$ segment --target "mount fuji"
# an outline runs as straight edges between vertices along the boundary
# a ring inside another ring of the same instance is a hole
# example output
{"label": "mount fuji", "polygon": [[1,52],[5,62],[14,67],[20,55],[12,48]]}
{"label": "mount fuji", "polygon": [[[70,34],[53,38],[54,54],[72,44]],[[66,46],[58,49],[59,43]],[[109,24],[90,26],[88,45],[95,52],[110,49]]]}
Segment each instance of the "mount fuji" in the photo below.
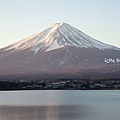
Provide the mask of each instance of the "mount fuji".
{"label": "mount fuji", "polygon": [[[119,67],[120,69],[120,63],[117,62],[116,59],[118,60],[120,55],[120,48],[101,42],[85,34],[81,31],[77,29],[66,23],[54,23],[41,31],[16,43],[6,47],[0,49],[0,76],[11,76],[12,80],[15,76],[15,80],[21,76],[25,77],[26,76],[38,76],[33,78],[35,79],[46,78],[62,78],[67,77],[67,78],[71,77],[76,78],[110,78],[118,78],[120,77],[119,73],[120,73]],[[114,60],[109,63],[109,64],[104,60],[107,59]]]}

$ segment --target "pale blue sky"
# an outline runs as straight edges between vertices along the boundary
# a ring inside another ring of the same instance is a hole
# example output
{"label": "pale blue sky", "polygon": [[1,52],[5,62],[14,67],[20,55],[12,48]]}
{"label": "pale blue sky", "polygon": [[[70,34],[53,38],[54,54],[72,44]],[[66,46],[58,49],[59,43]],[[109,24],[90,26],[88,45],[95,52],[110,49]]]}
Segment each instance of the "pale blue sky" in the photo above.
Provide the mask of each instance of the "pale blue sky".
{"label": "pale blue sky", "polygon": [[12,43],[16,42],[37,32],[44,28],[52,23],[61,22],[65,22],[77,28],[92,37],[106,43],[114,45],[120,47],[120,0],[0,0],[0,48],[8,45]]}

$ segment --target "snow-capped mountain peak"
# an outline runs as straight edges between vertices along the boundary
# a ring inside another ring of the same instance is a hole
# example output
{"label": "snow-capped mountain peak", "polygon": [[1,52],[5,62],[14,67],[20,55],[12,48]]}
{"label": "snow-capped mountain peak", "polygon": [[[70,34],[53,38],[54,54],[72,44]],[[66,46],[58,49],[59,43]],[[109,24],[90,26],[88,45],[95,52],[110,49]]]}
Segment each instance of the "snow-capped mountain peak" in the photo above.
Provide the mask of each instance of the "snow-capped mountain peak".
{"label": "snow-capped mountain peak", "polygon": [[34,53],[35,54],[40,50],[44,51],[48,51],[64,47],[65,46],[73,46],[82,48],[96,48],[101,50],[108,49],[112,49],[119,50],[119,48],[106,44],[94,39],[89,36],[85,34],[79,30],[66,23],[62,22],[63,23],[56,23],[52,24],[41,31],[33,35],[18,42],[6,48],[8,49],[5,50],[20,50],[31,49]]}
{"label": "snow-capped mountain peak", "polygon": [[[101,42],[90,37],[79,30],[66,23],[54,23],[37,33],[16,43],[4,48],[0,49],[0,75],[2,75],[1,79],[2,77],[3,81],[6,77],[9,80],[19,80],[23,79],[27,80],[31,79],[32,81],[35,80],[42,80],[43,78],[50,80],[50,78],[58,80],[55,78],[57,77],[61,79],[62,78],[70,78],[78,77],[78,79],[85,79],[91,78],[95,79],[96,78],[101,79],[101,76],[106,76],[104,77],[108,79],[108,77],[112,78],[116,78],[116,76],[120,77],[120,76],[118,76],[120,72],[119,67],[120,69],[120,64],[118,64],[119,60],[118,56],[120,56],[120,48],[115,47]],[[109,63],[110,65],[107,64],[105,60],[109,60],[109,58],[111,63]],[[111,59],[113,60],[115,61],[111,61]],[[112,71],[114,70],[115,72]]]}

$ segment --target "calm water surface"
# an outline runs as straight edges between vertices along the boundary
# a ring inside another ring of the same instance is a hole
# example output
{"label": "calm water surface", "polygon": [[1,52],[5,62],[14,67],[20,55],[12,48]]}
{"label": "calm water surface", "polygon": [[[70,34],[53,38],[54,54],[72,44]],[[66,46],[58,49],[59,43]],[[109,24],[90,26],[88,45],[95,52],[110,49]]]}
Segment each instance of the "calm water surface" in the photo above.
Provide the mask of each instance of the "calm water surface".
{"label": "calm water surface", "polygon": [[93,90],[95,91],[82,91],[76,90],[62,91],[52,90],[50,91],[1,91],[0,94],[0,120],[120,120],[120,92],[119,90],[99,91]]}

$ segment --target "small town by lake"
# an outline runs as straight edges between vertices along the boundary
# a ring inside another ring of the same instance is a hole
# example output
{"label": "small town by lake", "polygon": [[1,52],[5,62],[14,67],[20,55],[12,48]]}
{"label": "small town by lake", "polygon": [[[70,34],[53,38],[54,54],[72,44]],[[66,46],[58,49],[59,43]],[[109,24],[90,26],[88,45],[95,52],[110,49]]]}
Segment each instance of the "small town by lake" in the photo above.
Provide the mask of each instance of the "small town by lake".
{"label": "small town by lake", "polygon": [[120,80],[92,80],[94,81],[90,80],[66,80],[62,79],[64,80],[48,80],[32,81],[25,80],[11,81],[0,81],[0,90],[119,90],[120,88]]}

